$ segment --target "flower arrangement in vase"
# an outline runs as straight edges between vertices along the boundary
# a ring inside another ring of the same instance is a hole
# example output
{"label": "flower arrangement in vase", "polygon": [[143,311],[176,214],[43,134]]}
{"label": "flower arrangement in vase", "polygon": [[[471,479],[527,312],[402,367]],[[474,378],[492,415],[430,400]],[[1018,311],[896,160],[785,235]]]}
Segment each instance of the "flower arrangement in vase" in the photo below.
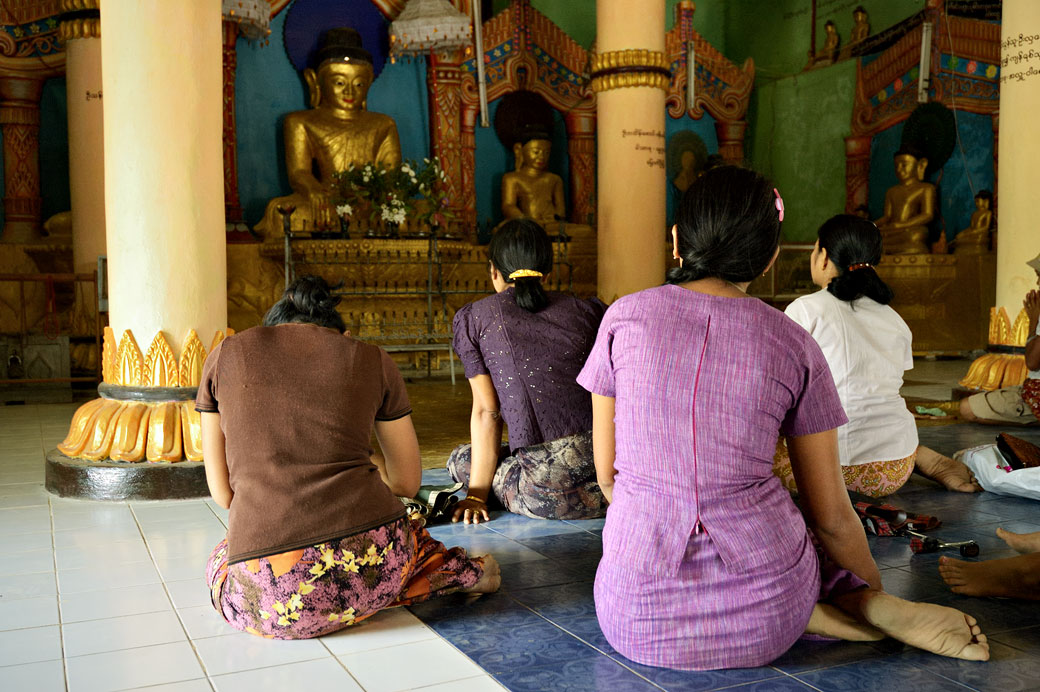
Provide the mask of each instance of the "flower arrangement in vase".
{"label": "flower arrangement in vase", "polygon": [[423,160],[421,164],[408,160],[397,166],[387,166],[372,163],[361,166],[353,166],[335,176],[333,198],[337,212],[347,225],[354,221],[368,225],[368,237],[375,237],[377,229],[382,229],[385,236],[396,237],[398,230],[406,230],[406,225],[412,223],[419,235],[424,235],[424,227],[432,230],[445,226],[453,217],[447,205],[447,199],[440,184],[447,179],[436,158]]}

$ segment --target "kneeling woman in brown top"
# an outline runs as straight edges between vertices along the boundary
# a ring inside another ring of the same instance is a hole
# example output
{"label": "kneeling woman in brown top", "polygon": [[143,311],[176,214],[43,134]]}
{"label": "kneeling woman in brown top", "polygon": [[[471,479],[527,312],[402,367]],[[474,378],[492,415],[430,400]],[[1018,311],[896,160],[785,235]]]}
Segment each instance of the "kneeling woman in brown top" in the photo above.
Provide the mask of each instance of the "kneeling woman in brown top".
{"label": "kneeling woman in brown top", "polygon": [[[469,558],[461,548],[448,549],[407,517],[398,496],[412,496],[419,490],[421,471],[419,451],[403,378],[385,351],[351,338],[334,306],[339,302],[322,278],[303,277],[294,281],[260,326],[229,337],[208,355],[195,404],[202,417],[202,438],[208,487],[217,504],[230,509],[228,535],[213,551],[206,572],[213,605],[234,628],[269,638],[292,639],[316,637],[353,624],[384,608],[409,604],[458,590],[488,592],[498,589],[499,569],[492,556]],[[373,427],[384,455],[373,458],[369,443]]]}

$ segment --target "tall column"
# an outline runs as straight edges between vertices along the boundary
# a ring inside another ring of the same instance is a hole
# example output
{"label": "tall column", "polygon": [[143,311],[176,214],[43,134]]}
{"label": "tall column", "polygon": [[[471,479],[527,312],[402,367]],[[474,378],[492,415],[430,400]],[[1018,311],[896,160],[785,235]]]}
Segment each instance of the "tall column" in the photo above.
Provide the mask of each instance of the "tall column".
{"label": "tall column", "polygon": [[104,381],[99,388],[102,398],[84,405],[76,414],[68,437],[58,448],[64,455],[91,460],[170,461],[202,459],[197,417],[192,404],[205,356],[223,336],[226,323],[226,269],[222,145],[222,33],[220,0],[184,2],[103,2],[101,15],[102,45],[104,112],[104,161],[110,320],[102,355]]}
{"label": "tall column", "polygon": [[852,214],[859,206],[868,204],[871,136],[852,135],[845,138],[846,162],[846,199],[845,212]]}
{"label": "tall column", "polygon": [[1040,55],[1030,46],[1019,43],[1019,37],[1040,34],[1040,4],[1034,0],[1004,0],[1001,25],[1002,54],[999,155],[998,162],[1000,186],[1000,221],[997,254],[997,275],[996,306],[1006,308],[1012,322],[1021,309],[1025,293],[1036,286],[1036,275],[1024,262],[1040,254],[1040,235],[1036,229],[1037,209],[1035,183],[1036,162],[1040,159],[1040,133],[1036,128],[1036,113],[1040,111]]}
{"label": "tall column", "polygon": [[597,217],[598,221],[598,295],[608,303],[623,295],[659,284],[664,280],[666,253],[665,99],[670,77],[665,54],[665,0],[597,0],[597,55],[593,63],[592,86],[597,95],[598,171]]}
{"label": "tall column", "polygon": [[0,77],[0,127],[2,131],[4,171],[4,226],[0,238],[4,243],[23,243],[38,240],[41,223],[41,202],[39,168],[40,99],[42,92],[43,80],[39,78],[4,75]]}
{"label": "tall column", "polygon": [[596,142],[595,138],[596,128],[596,117],[594,112],[576,111],[569,111],[564,117],[568,140],[568,156],[570,164],[571,222],[578,224],[595,225],[595,204]]}
{"label": "tall column", "polygon": [[105,216],[104,154],[100,18],[97,0],[62,0],[62,11],[69,13],[76,12],[75,18],[63,20],[58,36],[66,46],[66,88],[68,121],[70,197],[72,218],[73,266],[76,273],[90,273],[96,268],[98,256],[106,253]]}
{"label": "tall column", "polygon": [[463,164],[463,142],[461,108],[462,81],[461,56],[457,51],[449,56],[431,52],[427,58],[427,75],[431,144],[432,154],[439,159],[440,165],[446,176],[446,181],[438,183],[444,190],[452,212],[461,220],[467,216],[462,205],[464,197]]}
{"label": "tall column", "polygon": [[224,176],[225,219],[229,230],[235,225],[242,223],[244,219],[238,191],[237,166],[237,137],[235,103],[235,87],[237,63],[237,53],[236,46],[239,33],[239,26],[237,22],[225,19],[222,23],[223,89],[223,154]]}

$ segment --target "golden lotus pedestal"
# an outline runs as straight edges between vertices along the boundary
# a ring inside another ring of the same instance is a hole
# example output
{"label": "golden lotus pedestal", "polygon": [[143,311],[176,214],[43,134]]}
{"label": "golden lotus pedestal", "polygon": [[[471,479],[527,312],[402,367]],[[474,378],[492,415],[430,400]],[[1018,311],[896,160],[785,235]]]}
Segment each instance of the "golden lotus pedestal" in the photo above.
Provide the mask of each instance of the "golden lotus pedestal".
{"label": "golden lotus pedestal", "polygon": [[984,349],[988,344],[990,309],[996,299],[996,256],[992,253],[977,255],[885,255],[877,268],[878,275],[893,289],[895,297],[891,305],[909,326],[913,334],[913,352],[920,355],[960,355],[969,351]]}

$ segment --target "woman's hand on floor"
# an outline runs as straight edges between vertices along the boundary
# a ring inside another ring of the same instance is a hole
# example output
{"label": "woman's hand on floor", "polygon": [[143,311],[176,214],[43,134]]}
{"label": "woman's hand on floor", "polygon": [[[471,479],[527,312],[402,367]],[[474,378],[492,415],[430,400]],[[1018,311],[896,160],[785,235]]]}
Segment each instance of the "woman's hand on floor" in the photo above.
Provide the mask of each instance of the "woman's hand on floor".
{"label": "woman's hand on floor", "polygon": [[455,505],[452,521],[453,523],[461,521],[467,524],[478,524],[483,522],[491,521],[486,502],[480,500],[476,498],[468,497]]}

